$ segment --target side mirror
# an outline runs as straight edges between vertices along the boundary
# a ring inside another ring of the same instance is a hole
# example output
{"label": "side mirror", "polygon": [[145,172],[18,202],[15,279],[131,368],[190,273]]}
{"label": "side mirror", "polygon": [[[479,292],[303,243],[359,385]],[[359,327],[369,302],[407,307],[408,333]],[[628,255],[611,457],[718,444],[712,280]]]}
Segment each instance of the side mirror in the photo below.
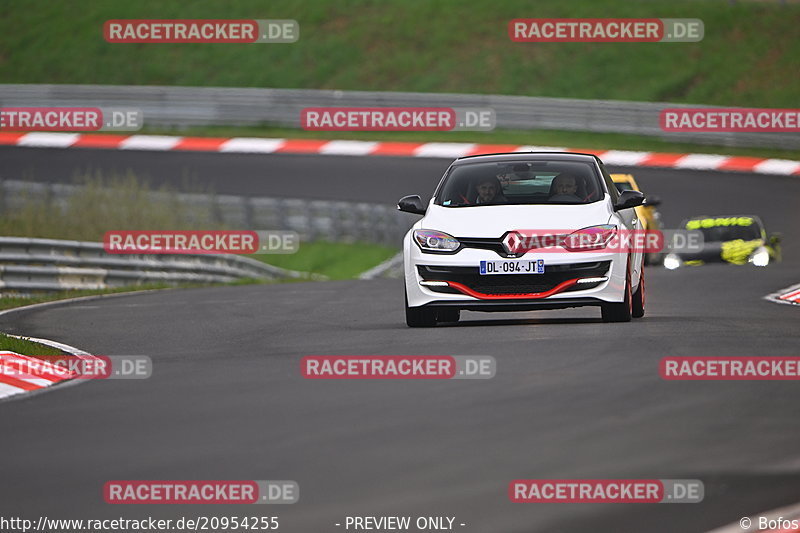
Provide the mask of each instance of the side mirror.
{"label": "side mirror", "polygon": [[400,211],[421,215],[425,215],[426,209],[422,203],[420,196],[416,195],[409,195],[400,199],[397,206]]}
{"label": "side mirror", "polygon": [[769,243],[773,245],[776,245],[780,243],[782,239],[782,234],[780,233],[774,233],[769,236]]}
{"label": "side mirror", "polygon": [[628,190],[623,192],[622,192],[618,200],[614,206],[614,210],[618,211],[623,209],[632,208],[643,204],[645,200],[645,196],[641,191]]}
{"label": "side mirror", "polygon": [[649,195],[651,196],[646,196],[645,201],[643,205],[654,207],[658,206],[662,203],[660,197],[653,195]]}

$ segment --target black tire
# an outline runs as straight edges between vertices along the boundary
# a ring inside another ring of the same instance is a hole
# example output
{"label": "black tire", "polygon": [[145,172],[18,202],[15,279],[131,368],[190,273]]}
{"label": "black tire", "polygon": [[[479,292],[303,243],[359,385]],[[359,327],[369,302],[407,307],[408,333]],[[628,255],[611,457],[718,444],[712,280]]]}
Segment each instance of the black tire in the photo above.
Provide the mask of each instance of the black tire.
{"label": "black tire", "polygon": [[618,303],[605,303],[601,305],[601,314],[603,322],[630,322],[632,317],[632,300],[630,274],[630,265],[626,277],[624,302]]}
{"label": "black tire", "polygon": [[645,314],[645,300],[646,292],[644,270],[642,268],[639,284],[636,291],[632,294],[632,318],[642,318]]}
{"label": "black tire", "polygon": [[408,307],[407,294],[405,297],[405,313],[407,326],[412,327],[431,327],[435,326],[437,322],[435,309],[427,307]]}
{"label": "black tire", "polygon": [[458,322],[460,315],[460,310],[456,308],[440,308],[437,312],[436,316],[437,322]]}

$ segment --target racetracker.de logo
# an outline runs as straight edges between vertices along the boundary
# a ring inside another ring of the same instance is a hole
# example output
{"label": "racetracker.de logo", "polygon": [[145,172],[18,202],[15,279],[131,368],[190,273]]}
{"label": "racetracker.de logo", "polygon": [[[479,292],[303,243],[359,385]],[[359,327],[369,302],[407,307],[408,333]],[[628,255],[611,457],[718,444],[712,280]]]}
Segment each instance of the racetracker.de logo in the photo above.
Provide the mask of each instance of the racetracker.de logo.
{"label": "racetracker.de logo", "polygon": [[106,482],[103,488],[103,496],[106,503],[111,504],[293,504],[299,500],[299,485],[294,481],[241,480],[237,481],[181,480],[114,480]]}
{"label": "racetracker.de logo", "polygon": [[486,379],[494,377],[496,370],[496,359],[491,356],[329,356],[306,356],[301,359],[301,374],[308,379]]}
{"label": "racetracker.de logo", "polygon": [[63,355],[52,356],[44,355],[33,357],[16,354],[12,355],[0,354],[0,376],[8,378],[26,380],[38,379],[52,382],[71,379],[146,379],[152,375],[152,359],[148,356],[112,356],[90,355],[79,356]]}
{"label": "racetracker.de logo", "polygon": [[704,497],[704,484],[698,479],[578,479],[521,479],[512,481],[508,487],[509,500],[516,503],[700,503]]}
{"label": "racetracker.de logo", "polygon": [[568,18],[562,19],[540,18],[514,19],[508,23],[508,34],[512,41],[548,43],[559,42],[621,42],[625,43],[646,42],[700,42],[704,35],[704,25],[701,19],[681,19],[649,18],[645,19],[623,18]]}
{"label": "racetracker.de logo", "polygon": [[104,236],[104,250],[109,254],[222,254],[226,253],[237,254],[253,254],[259,251],[259,237],[255,231],[107,231]]}
{"label": "racetracker.de logo", "polygon": [[662,379],[670,380],[800,380],[800,357],[755,357],[751,356],[733,357],[726,357],[665,357],[660,361],[659,370]]}
{"label": "racetracker.de logo", "polygon": [[216,19],[117,19],[106,21],[103,28],[103,36],[108,43],[232,43],[244,44],[255,43],[293,43],[299,39],[299,25],[296,20]]}
{"label": "racetracker.de logo", "polygon": [[674,252],[697,252],[703,249],[703,234],[699,231],[673,230],[636,230],[620,229],[613,225],[600,225],[577,230],[567,229],[552,229],[542,230],[530,229],[509,231],[501,238],[501,243],[507,254],[522,254],[530,252],[545,253],[584,252],[617,253],[658,253],[666,250]]}
{"label": "racetracker.de logo", "polygon": [[97,131],[137,131],[143,127],[143,115],[141,110],[135,109],[87,107],[2,107],[0,111],[0,130],[23,131],[60,131],[64,132]]}
{"label": "racetracker.de logo", "polygon": [[661,110],[660,117],[660,126],[663,131],[670,132],[791,132],[795,133],[800,132],[800,109],[769,109],[747,108],[669,108]]}
{"label": "racetracker.de logo", "polygon": [[316,107],[302,109],[300,120],[303,129],[311,131],[490,131],[494,129],[496,120],[494,110],[490,108],[411,107]]}

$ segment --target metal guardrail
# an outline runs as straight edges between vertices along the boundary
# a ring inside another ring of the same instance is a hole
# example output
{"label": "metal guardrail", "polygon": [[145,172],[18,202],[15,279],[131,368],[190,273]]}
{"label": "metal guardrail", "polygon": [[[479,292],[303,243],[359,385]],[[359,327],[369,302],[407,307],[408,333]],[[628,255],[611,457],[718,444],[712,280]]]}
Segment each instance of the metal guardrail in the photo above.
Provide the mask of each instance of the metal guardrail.
{"label": "metal guardrail", "polygon": [[270,279],[294,277],[303,277],[303,273],[278,268],[250,258],[235,255],[189,254],[173,254],[153,255],[141,254],[121,255],[105,253],[102,243],[16,237],[0,237],[0,293],[14,292],[59,291],[82,289],[102,289],[154,283],[178,284],[183,283],[218,283],[235,281],[241,279]]}
{"label": "metal guardrail", "polygon": [[[215,283],[247,278],[266,278],[307,277],[302,273],[278,268],[244,256],[203,254],[107,254],[101,243],[15,237],[0,237],[0,292],[60,291],[74,289],[99,289],[151,283]],[[417,217],[396,210],[393,206],[349,202],[152,191],[148,193],[150,202],[167,204],[175,212],[180,212],[185,222],[195,228],[218,228],[296,231],[303,242],[322,240],[334,242],[370,242],[399,247],[403,236]],[[71,197],[82,194],[85,186],[0,179],[0,216],[34,203],[44,210],[54,209],[67,210]]]}
{"label": "metal guardrail", "polygon": [[698,133],[683,132],[679,133],[663,132],[659,125],[659,113],[663,108],[714,107],[695,105],[625,101],[468,94],[382,92],[293,89],[217,88],[148,86],[61,85],[0,84],[0,106],[92,106],[129,107],[142,109],[145,125],[179,127],[214,125],[250,125],[269,124],[300,128],[300,111],[306,107],[347,106],[364,107],[399,106],[488,107],[495,109],[497,128],[525,130],[558,130],[632,134],[657,137],[669,141],[732,146],[754,146],[793,149],[800,149],[800,133],[734,133],[720,132]]}
{"label": "metal guardrail", "polygon": [[[259,230],[284,230],[298,232],[302,241],[365,242],[399,247],[403,237],[417,217],[397,211],[394,206],[354,202],[186,193],[150,192],[150,202],[181,207],[186,222],[197,229],[210,229],[222,226],[232,229]],[[0,179],[0,215],[17,210],[32,202],[40,202],[45,209],[66,209],[72,196],[80,195],[83,187],[79,185],[44,183]],[[108,228],[114,230],[140,228]]]}
{"label": "metal guardrail", "polygon": [[370,280],[383,277],[386,278],[402,278],[404,273],[404,256],[402,251],[378,265],[360,274],[359,279],[366,280]]}

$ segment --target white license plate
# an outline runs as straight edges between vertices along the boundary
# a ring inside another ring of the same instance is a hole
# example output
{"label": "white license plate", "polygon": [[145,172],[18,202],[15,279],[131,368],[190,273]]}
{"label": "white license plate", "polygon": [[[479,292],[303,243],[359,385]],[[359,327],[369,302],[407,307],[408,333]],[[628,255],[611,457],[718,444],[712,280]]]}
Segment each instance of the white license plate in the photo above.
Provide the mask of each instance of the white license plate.
{"label": "white license plate", "polygon": [[486,275],[513,274],[540,274],[544,273],[544,262],[541,258],[537,260],[508,260],[486,261],[480,261],[480,275]]}

